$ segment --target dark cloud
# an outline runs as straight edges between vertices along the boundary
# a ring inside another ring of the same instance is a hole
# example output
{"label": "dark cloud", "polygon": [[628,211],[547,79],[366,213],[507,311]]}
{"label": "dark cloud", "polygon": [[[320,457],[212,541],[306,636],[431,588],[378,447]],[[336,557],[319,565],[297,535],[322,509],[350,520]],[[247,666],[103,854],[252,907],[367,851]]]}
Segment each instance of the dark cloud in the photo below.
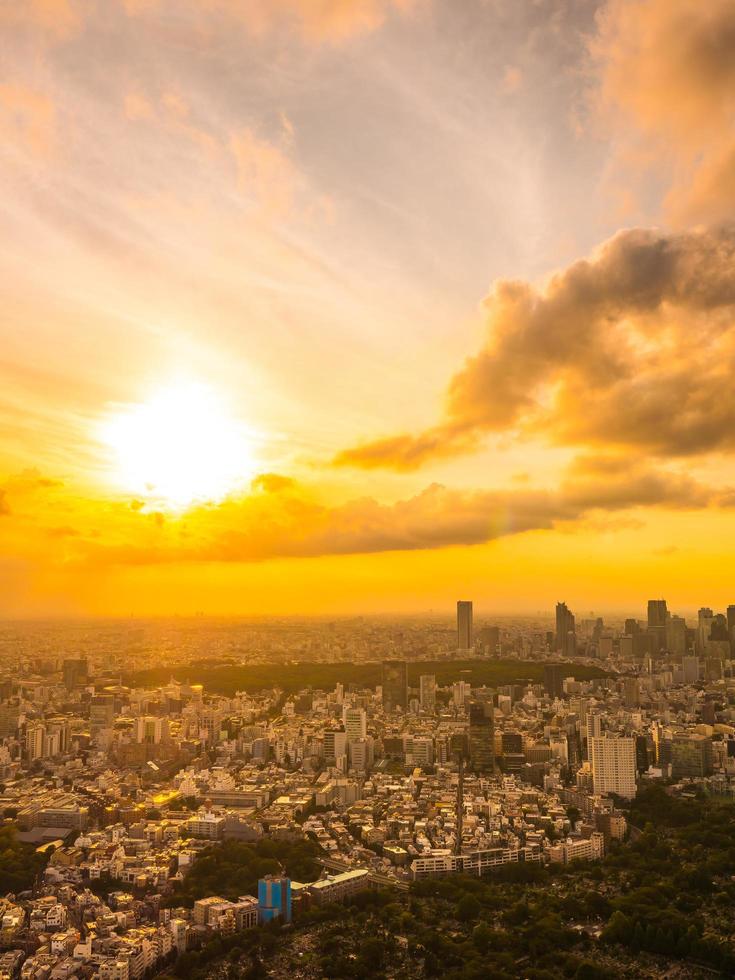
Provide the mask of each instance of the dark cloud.
{"label": "dark cloud", "polygon": [[554,276],[541,291],[526,282],[499,280],[485,302],[488,320],[487,344],[449,382],[445,421],[424,433],[393,436],[341,451],[335,464],[408,470],[435,458],[471,450],[482,435],[509,432],[539,436],[557,445],[633,448],[662,456],[690,455],[713,450],[732,451],[735,446],[735,389],[731,382],[735,368],[735,227],[676,234],[637,229],[621,232],[604,244],[590,259],[580,260]]}

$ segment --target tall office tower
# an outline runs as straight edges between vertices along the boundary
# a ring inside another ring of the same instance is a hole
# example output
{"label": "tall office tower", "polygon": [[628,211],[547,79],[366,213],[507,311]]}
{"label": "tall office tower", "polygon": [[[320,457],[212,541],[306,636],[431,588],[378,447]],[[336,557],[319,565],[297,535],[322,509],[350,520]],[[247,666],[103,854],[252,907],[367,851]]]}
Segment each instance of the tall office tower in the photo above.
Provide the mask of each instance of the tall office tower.
{"label": "tall office tower", "polygon": [[672,615],[667,622],[666,633],[666,647],[670,654],[677,656],[683,656],[687,651],[687,628],[685,619],[683,617]]}
{"label": "tall office tower", "polygon": [[714,617],[712,609],[707,607],[703,607],[698,610],[697,641],[697,651],[701,653],[705,652],[707,643],[710,638],[710,633]]}
{"label": "tall office tower", "polygon": [[371,768],[373,761],[373,740],[366,738],[350,740],[348,746],[349,768],[359,772],[366,772]]}
{"label": "tall office tower", "polygon": [[573,656],[576,651],[575,618],[564,602],[556,604],[556,650],[567,656]]}
{"label": "tall office tower", "polygon": [[284,923],[290,923],[292,916],[291,889],[291,882],[289,878],[272,875],[268,875],[258,881],[258,902],[260,923],[267,923],[276,919]]}
{"label": "tall office tower", "polygon": [[684,656],[682,659],[682,668],[683,682],[686,684],[695,684],[699,678],[699,658],[696,656]]}
{"label": "tall office tower", "polygon": [[91,698],[89,712],[90,726],[93,731],[112,727],[115,715],[115,703],[113,695],[96,695]]}
{"label": "tall office tower", "polygon": [[586,736],[588,752],[588,758],[590,758],[590,744],[592,739],[601,736],[602,732],[602,713],[597,710],[592,710],[587,714],[586,725]]}
{"label": "tall office tower", "polygon": [[479,635],[479,642],[482,652],[488,655],[494,655],[499,652],[500,640],[500,628],[495,626],[481,628]]}
{"label": "tall office tower", "polygon": [[648,628],[660,628],[665,627],[667,620],[668,613],[666,600],[662,599],[654,599],[648,601],[647,612],[647,622]]}
{"label": "tall office tower", "polygon": [[430,674],[420,675],[419,682],[419,698],[421,708],[428,711],[434,710],[436,701],[436,682],[435,675]]}
{"label": "tall office tower", "polygon": [[673,739],[671,749],[672,775],[674,779],[703,777],[713,774],[713,751],[711,739],[703,734],[676,734]]}
{"label": "tall office tower", "polygon": [[473,605],[472,601],[463,601],[461,600],[457,602],[457,646],[459,650],[468,650],[472,649],[473,643]]}
{"label": "tall office tower", "polygon": [[359,739],[365,739],[367,734],[367,719],[365,710],[363,708],[345,707],[343,710],[343,724],[348,740]]}
{"label": "tall office tower", "polygon": [[323,740],[325,763],[329,766],[338,765],[339,761],[347,754],[348,738],[347,733],[343,731],[333,730],[326,730],[323,736]]}
{"label": "tall office tower", "polygon": [[476,700],[469,703],[468,743],[470,766],[476,773],[489,773],[494,771],[495,767],[493,706],[491,702],[484,700]]}
{"label": "tall office tower", "polygon": [[592,769],[594,793],[602,795],[612,793],[631,800],[636,794],[636,738],[604,734],[606,735],[590,738],[589,755]]}
{"label": "tall office tower", "polygon": [[384,661],[382,667],[382,690],[383,704],[386,710],[394,710],[398,707],[405,709],[407,705],[408,693],[408,676],[407,663],[403,661]]}
{"label": "tall office tower", "polygon": [[648,600],[647,619],[648,632],[651,639],[651,652],[655,654],[666,647],[666,629],[668,617],[667,605],[665,600],[661,599]]}
{"label": "tall office tower", "polygon": [[631,708],[640,706],[640,690],[639,679],[636,677],[626,677],[623,682],[624,700],[625,706]]}
{"label": "tall office tower", "polygon": [[427,767],[433,765],[434,757],[434,741],[432,737],[429,736],[425,737],[413,737],[412,754],[414,764],[423,767]]}
{"label": "tall office tower", "polygon": [[729,605],[726,612],[728,629],[731,640],[735,640],[735,605]]}
{"label": "tall office tower", "polygon": [[650,766],[650,762],[648,744],[648,737],[645,735],[638,735],[635,737],[636,743],[636,767],[639,774],[646,772]]}
{"label": "tall office tower", "polygon": [[549,697],[554,698],[561,698],[564,693],[564,681],[566,673],[566,668],[560,664],[544,664],[544,686]]}
{"label": "tall office tower", "polygon": [[452,689],[452,702],[457,707],[462,707],[471,696],[471,685],[465,681],[458,681],[453,684]]}
{"label": "tall office tower", "polygon": [[44,725],[40,723],[32,723],[27,726],[25,736],[25,749],[28,761],[32,762],[45,756],[46,734],[46,730]]}
{"label": "tall office tower", "polygon": [[713,618],[711,626],[709,639],[713,641],[729,641],[729,634],[727,620],[723,614],[716,614]]}

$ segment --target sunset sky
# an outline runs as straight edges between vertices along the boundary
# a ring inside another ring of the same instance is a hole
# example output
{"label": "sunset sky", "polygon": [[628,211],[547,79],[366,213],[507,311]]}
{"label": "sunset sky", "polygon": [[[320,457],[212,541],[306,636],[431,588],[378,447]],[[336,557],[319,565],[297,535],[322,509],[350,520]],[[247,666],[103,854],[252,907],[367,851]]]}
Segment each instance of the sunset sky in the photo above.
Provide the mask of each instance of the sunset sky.
{"label": "sunset sky", "polygon": [[642,610],[646,598],[662,595],[676,611],[735,602],[732,573],[735,509],[735,6],[728,0],[0,0],[0,615],[363,613],[450,610],[456,598],[472,598],[480,612],[536,611],[564,599],[577,613]]}

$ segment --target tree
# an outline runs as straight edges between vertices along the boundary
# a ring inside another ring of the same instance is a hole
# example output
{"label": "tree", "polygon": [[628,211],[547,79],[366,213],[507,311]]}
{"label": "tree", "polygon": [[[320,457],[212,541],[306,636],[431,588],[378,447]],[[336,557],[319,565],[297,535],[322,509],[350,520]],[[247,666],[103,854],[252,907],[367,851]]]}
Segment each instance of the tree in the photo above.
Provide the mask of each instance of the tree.
{"label": "tree", "polygon": [[456,916],[459,921],[467,923],[475,920],[481,912],[482,907],[477,898],[473,895],[465,895],[459,902],[457,906]]}

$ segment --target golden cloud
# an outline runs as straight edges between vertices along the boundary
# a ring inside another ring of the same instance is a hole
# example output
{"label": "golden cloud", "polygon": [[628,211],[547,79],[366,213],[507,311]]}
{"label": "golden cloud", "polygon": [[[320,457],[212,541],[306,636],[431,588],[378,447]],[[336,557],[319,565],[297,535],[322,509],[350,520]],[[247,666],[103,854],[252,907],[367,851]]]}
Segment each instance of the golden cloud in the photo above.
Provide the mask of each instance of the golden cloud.
{"label": "golden cloud", "polygon": [[68,568],[198,562],[256,562],[277,558],[293,558],[419,550],[486,543],[500,537],[572,523],[597,512],[616,513],[640,507],[662,507],[671,509],[731,506],[735,498],[729,490],[714,490],[677,471],[654,472],[641,463],[588,457],[576,461],[557,488],[548,491],[529,488],[464,491],[433,484],[412,497],[385,505],[368,496],[337,504],[323,503],[308,487],[272,473],[256,479],[252,493],[214,505],[202,505],[175,519],[132,502],[82,498],[63,486],[31,473],[7,482],[0,492],[4,515],[0,524],[4,555]]}
{"label": "golden cloud", "polygon": [[524,281],[498,281],[485,302],[488,318],[488,342],[449,382],[444,422],[422,433],[393,436],[343,450],[334,463],[369,468],[415,469],[431,459],[471,450],[483,434],[511,432],[537,436],[557,445],[631,448],[663,456],[686,456],[716,450],[735,451],[735,392],[731,381],[735,367],[735,227],[673,235],[638,229],[618,233],[588,259],[579,261],[554,276],[541,291]]}

